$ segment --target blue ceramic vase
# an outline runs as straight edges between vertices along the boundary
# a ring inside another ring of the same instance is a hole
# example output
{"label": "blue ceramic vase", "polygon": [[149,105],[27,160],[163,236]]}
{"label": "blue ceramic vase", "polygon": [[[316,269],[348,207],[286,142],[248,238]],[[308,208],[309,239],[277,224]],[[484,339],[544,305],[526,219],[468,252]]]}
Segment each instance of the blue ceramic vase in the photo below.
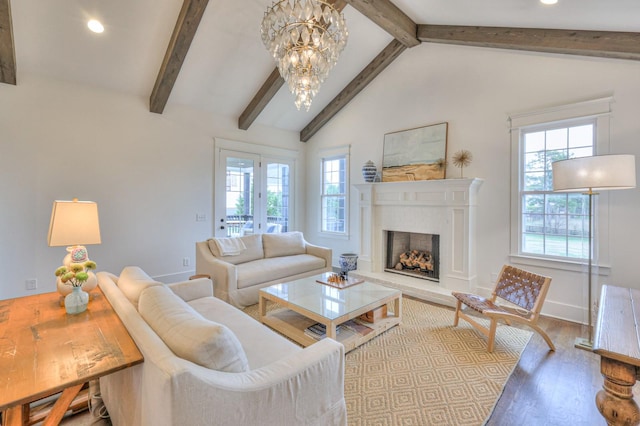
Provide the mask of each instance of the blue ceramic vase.
{"label": "blue ceramic vase", "polygon": [[375,178],[377,171],[377,169],[374,163],[370,160],[364,164],[362,168],[362,172],[365,182],[373,182]]}
{"label": "blue ceramic vase", "polygon": [[342,273],[346,275],[350,271],[357,270],[357,263],[358,255],[354,253],[342,253],[339,258],[339,265]]}

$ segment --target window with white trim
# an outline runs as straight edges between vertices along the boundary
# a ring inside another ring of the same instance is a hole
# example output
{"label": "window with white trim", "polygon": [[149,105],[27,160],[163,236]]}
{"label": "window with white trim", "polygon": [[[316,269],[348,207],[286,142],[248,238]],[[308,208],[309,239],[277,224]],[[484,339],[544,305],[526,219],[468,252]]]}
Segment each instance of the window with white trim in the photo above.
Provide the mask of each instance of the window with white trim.
{"label": "window with white trim", "polygon": [[[558,160],[582,157],[608,153],[609,143],[609,117],[612,98],[604,98],[518,114],[510,115],[512,148],[511,243],[511,261],[534,264],[546,260],[562,262],[568,265],[579,263],[588,257],[588,198],[580,193],[553,193],[552,172],[552,163]],[[597,201],[595,217],[599,225],[598,245],[605,246],[608,242],[608,231],[607,196],[602,196]]]}
{"label": "window with white trim", "polygon": [[346,235],[348,230],[347,224],[348,216],[348,155],[344,154],[325,158],[322,158],[322,170],[321,211],[321,232],[330,233],[341,235]]}
{"label": "window with white trim", "polygon": [[588,204],[585,196],[578,193],[554,193],[552,181],[552,163],[555,161],[594,155],[594,143],[596,132],[596,119],[587,119],[558,124],[554,123],[535,126],[521,130],[521,186],[520,190],[521,216],[520,220],[521,242],[520,252],[526,255],[581,259],[588,258]]}

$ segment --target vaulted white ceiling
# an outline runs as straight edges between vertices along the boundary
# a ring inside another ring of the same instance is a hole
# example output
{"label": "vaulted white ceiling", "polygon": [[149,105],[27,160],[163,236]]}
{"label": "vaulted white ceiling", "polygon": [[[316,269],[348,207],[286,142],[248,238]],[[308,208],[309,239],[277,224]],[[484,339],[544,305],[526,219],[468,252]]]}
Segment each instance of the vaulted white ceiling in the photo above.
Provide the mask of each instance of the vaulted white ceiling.
{"label": "vaulted white ceiling", "polygon": [[[13,0],[11,6],[16,57],[18,86],[22,75],[37,74],[139,96],[142,102],[148,102],[182,4],[182,0],[67,0],[63,1]],[[172,106],[181,104],[237,119],[276,66],[261,42],[259,28],[264,12],[272,0],[210,0],[165,108],[167,114]],[[417,24],[470,25],[640,32],[640,0],[560,0],[555,6],[544,6],[537,0],[392,0],[395,4]],[[391,36],[348,4],[344,10],[349,30],[349,42],[337,64],[315,98],[309,112],[295,110],[293,97],[284,85],[257,118],[256,123],[299,132],[392,40]],[[93,34],[86,28],[88,18],[100,19],[106,28],[103,34]]]}

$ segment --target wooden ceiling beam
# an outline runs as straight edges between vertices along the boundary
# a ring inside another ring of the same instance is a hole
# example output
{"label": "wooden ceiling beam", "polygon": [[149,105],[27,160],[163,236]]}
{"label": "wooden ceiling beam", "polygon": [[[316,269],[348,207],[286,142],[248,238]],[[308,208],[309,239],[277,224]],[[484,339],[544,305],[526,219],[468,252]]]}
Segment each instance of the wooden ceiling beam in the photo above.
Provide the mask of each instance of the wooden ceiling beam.
{"label": "wooden ceiling beam", "polygon": [[417,24],[389,0],[345,0],[349,4],[368,18],[393,36],[407,47],[413,47],[421,43],[417,36]]}
{"label": "wooden ceiling beam", "polygon": [[16,67],[15,49],[12,26],[11,10],[10,5],[10,0],[0,0],[0,82],[15,85],[17,81],[16,74],[17,74]]}
{"label": "wooden ceiling beam", "polygon": [[578,30],[525,28],[466,26],[438,25],[418,25],[418,38],[423,42],[428,42],[486,47],[563,54],[601,57],[632,60],[640,60],[640,33]]}
{"label": "wooden ceiling beam", "polygon": [[[247,130],[275,95],[285,82],[279,73],[276,66],[267,79],[242,113],[238,120],[238,127],[243,130]],[[329,0],[328,3],[332,4],[339,11],[343,10],[347,3],[345,0]]]}
{"label": "wooden ceiling beam", "polygon": [[155,83],[150,99],[150,111],[156,113],[162,114],[189,49],[209,0],[184,0],[182,7],[175,26],[166,52]]}
{"label": "wooden ceiling beam", "polygon": [[305,143],[345,106],[408,47],[398,40],[394,39],[325,107],[300,133],[300,140]]}
{"label": "wooden ceiling beam", "polygon": [[238,122],[238,128],[246,131],[275,95],[285,82],[283,78],[280,76],[277,66],[272,72],[240,116]]}

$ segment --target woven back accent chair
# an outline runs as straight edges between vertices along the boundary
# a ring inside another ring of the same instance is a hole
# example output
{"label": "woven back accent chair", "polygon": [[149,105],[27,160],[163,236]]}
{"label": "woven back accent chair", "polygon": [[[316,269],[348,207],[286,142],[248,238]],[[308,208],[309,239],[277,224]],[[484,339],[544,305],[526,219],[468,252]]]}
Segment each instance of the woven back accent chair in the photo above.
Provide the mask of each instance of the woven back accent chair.
{"label": "woven back accent chair", "polygon": [[[457,300],[457,304],[454,321],[454,326],[458,325],[459,318],[466,320],[488,338],[487,352],[492,352],[494,348],[495,336],[497,324],[500,319],[510,326],[511,321],[526,324],[541,335],[549,346],[550,350],[555,351],[555,347],[547,334],[536,324],[552,279],[510,266],[505,265],[499,274],[496,285],[489,299],[473,294],[458,292],[451,292]],[[469,315],[462,312],[462,304],[467,306],[490,320],[489,329],[480,324]],[[500,299],[513,304],[497,304]]]}

